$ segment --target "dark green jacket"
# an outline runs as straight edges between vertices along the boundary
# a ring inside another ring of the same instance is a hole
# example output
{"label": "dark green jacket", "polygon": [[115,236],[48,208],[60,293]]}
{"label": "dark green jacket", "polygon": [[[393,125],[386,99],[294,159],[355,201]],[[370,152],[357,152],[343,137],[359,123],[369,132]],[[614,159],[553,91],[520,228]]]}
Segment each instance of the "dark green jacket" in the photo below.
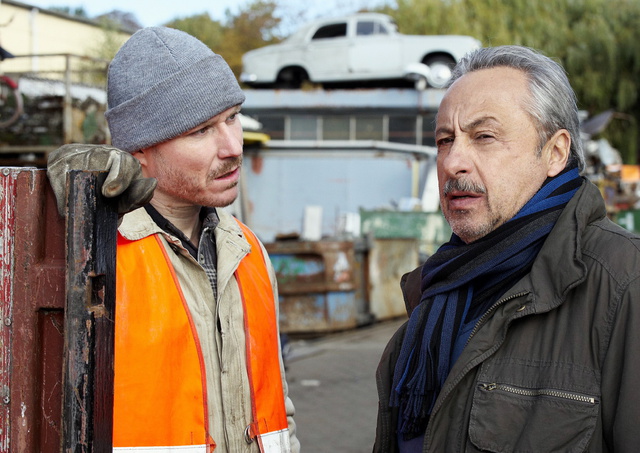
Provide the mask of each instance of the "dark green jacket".
{"label": "dark green jacket", "polygon": [[[586,181],[566,207],[536,259],[531,272],[506,293],[479,321],[467,345],[452,369],[435,404],[425,435],[424,452],[622,452],[637,453],[640,449],[640,238],[607,220],[602,196],[593,184]],[[388,404],[393,372],[406,327],[405,323],[393,337],[384,352],[377,371],[379,407],[375,452],[397,452],[396,430],[397,414]],[[420,268],[403,277],[402,286],[409,314],[420,301]]]}

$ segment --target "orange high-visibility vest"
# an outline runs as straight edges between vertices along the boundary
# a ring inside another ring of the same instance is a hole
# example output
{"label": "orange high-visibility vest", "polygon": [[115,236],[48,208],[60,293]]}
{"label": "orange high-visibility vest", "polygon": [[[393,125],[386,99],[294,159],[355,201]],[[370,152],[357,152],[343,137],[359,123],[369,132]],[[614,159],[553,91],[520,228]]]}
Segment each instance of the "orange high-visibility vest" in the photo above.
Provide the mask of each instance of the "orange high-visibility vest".
{"label": "orange high-visibility vest", "polygon": [[[117,251],[115,363],[113,444],[116,451],[140,451],[148,447],[163,447],[162,452],[178,450],[182,453],[209,452],[215,450],[215,441],[208,432],[208,418],[206,374],[202,352],[196,330],[178,280],[165,248],[156,234],[136,241],[130,241],[119,235]],[[275,303],[268,273],[258,241],[250,230],[238,222],[251,246],[251,252],[241,261],[235,274],[244,306],[247,365],[252,399],[253,421],[247,428],[246,435],[258,441],[262,452],[276,452],[289,451],[289,438],[279,357]]]}

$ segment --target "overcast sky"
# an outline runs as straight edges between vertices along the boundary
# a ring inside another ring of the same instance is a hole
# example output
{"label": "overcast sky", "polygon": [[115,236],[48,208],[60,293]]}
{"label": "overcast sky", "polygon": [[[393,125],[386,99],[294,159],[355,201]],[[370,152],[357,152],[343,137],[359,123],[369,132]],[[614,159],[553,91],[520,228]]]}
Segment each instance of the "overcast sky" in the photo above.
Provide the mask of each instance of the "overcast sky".
{"label": "overcast sky", "polygon": [[[120,0],[20,0],[24,3],[44,8],[59,6],[74,8],[82,6],[90,17],[94,17],[116,9],[121,11],[133,13],[142,26],[152,26],[161,25],[177,17],[185,17],[200,14],[206,12],[215,20],[223,20],[226,8],[235,13],[243,6],[249,4],[250,0]],[[365,7],[373,7],[390,2],[385,0],[278,0],[277,3],[292,17],[302,16],[305,21],[325,16],[349,13]]]}

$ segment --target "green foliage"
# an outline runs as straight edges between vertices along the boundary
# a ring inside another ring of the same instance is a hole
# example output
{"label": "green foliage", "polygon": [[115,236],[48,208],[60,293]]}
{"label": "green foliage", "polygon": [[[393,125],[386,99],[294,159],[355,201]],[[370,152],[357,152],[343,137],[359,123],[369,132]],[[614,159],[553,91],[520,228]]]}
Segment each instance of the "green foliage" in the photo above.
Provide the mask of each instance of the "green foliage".
{"label": "green foliage", "polygon": [[95,20],[102,24],[108,24],[109,27],[116,29],[121,29],[133,33],[142,28],[142,26],[134,14],[120,10],[113,10],[105,14],[96,17]]}
{"label": "green foliage", "polygon": [[244,53],[250,50],[280,41],[275,34],[281,20],[273,15],[277,5],[274,1],[256,0],[246,6],[235,15],[227,9],[225,24],[212,20],[208,14],[187,17],[169,22],[167,26],[182,30],[196,37],[205,43],[215,52],[221,55],[227,62],[235,74],[239,76],[242,70],[241,58]]}
{"label": "green foliage", "polygon": [[626,164],[638,163],[638,125],[640,117],[640,3],[636,0],[547,0],[541,1],[517,0],[397,0],[395,6],[381,9],[395,18],[401,32],[409,34],[462,34],[474,36],[482,41],[485,46],[512,44],[523,45],[535,48],[560,62],[565,68],[578,97],[581,108],[593,115],[611,108],[618,112],[604,134],[621,153]]}
{"label": "green foliage", "polygon": [[219,51],[227,61],[235,74],[239,75],[242,70],[242,55],[248,51],[265,45],[274,44],[280,40],[275,36],[275,32],[281,20],[273,15],[278,4],[272,1],[257,0],[247,5],[239,14],[233,16],[227,9],[227,22],[224,35],[225,47]]}
{"label": "green foliage", "polygon": [[169,27],[181,30],[195,36],[212,49],[219,52],[223,42],[223,26],[218,21],[212,20],[208,13],[182,18],[175,19],[165,25]]}

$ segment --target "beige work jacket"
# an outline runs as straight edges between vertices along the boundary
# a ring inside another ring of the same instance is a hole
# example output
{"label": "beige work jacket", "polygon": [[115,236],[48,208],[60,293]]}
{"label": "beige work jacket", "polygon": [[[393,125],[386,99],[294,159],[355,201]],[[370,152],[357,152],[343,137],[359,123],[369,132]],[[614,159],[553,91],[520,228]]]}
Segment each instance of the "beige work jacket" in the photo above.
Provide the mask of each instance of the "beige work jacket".
{"label": "beige work jacket", "polygon": [[[214,300],[214,294],[205,271],[182,245],[180,240],[168,234],[156,225],[144,209],[140,208],[125,215],[119,228],[120,234],[127,239],[136,240],[158,233],[167,250],[179,280],[200,340],[205,364],[208,391],[209,429],[216,444],[216,453],[255,453],[259,451],[256,441],[248,444],[245,438],[245,430],[251,421],[252,413],[249,380],[247,371],[243,309],[240,293],[234,273],[243,257],[249,252],[250,246],[234,218],[222,209],[217,210],[220,222],[215,231],[217,255],[217,300]],[[281,370],[290,437],[291,452],[298,453],[300,448],[293,419],[294,407],[289,398],[283,363],[280,359]],[[274,292],[274,300],[278,301],[275,273],[268,260],[268,270]],[[265,258],[267,253],[262,246]]]}

